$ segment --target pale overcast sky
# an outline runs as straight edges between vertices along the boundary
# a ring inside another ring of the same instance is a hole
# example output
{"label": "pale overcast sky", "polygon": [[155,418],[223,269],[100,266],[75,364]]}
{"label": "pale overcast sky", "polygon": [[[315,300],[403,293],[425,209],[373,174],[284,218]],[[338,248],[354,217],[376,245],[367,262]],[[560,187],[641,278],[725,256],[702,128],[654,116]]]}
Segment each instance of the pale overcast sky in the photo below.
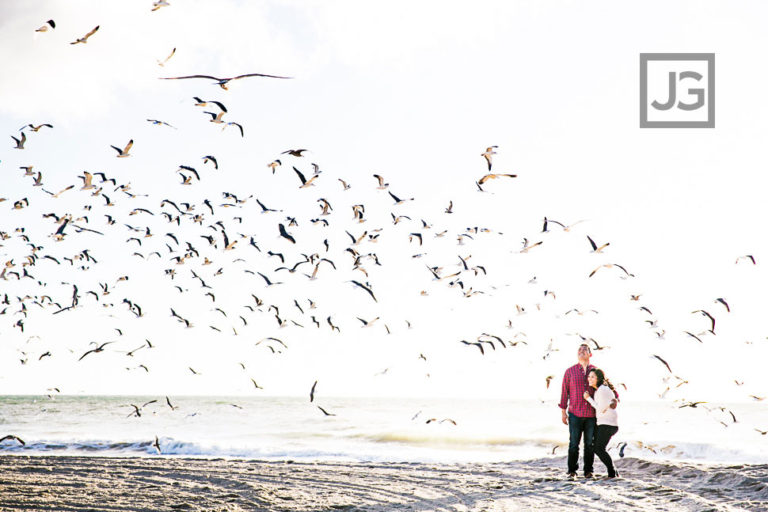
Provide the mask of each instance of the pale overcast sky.
{"label": "pale overcast sky", "polygon": [[[9,262],[0,292],[10,297],[0,320],[0,391],[38,393],[55,386],[68,393],[227,393],[302,394],[321,379],[328,395],[484,395],[555,400],[563,369],[574,363],[579,334],[609,348],[595,352],[595,363],[628,387],[629,397],[653,398],[671,386],[668,400],[718,396],[744,401],[768,387],[759,363],[768,353],[768,324],[762,311],[766,241],[760,229],[766,214],[761,163],[767,105],[754,90],[767,79],[763,62],[765,4],[757,2],[475,2],[258,2],[175,0],[153,12],[151,2],[5,2],[0,8],[0,120],[7,136],[0,151],[0,230],[8,235],[0,247],[0,263]],[[715,129],[639,129],[639,53],[715,53],[717,124]],[[197,74],[229,77],[247,73],[289,76],[290,80],[251,77],[235,81],[225,91],[208,79],[159,80]],[[84,171],[106,174],[135,198],[106,182],[97,197],[82,188]],[[496,145],[492,172],[517,175],[474,184],[489,171],[481,153]],[[209,123],[219,106],[195,107],[194,96],[226,105],[225,125]],[[316,280],[309,280],[313,263],[286,270],[315,252],[335,263],[320,263]],[[62,242],[51,237],[59,227],[48,213],[74,217]],[[164,199],[195,208],[176,225],[160,214],[179,215]],[[485,333],[501,337],[509,348],[470,345]],[[294,165],[309,179],[315,163],[321,172],[312,187],[301,189]],[[14,149],[23,125],[53,124],[34,132],[27,128],[24,150]],[[44,295],[65,307],[72,303],[73,285],[78,285],[79,307],[61,313]],[[118,158],[112,146],[123,147],[133,139],[130,158]],[[542,234],[544,216],[572,227],[567,232],[555,224]],[[601,254],[592,254],[587,237],[608,245]],[[437,282],[426,267],[440,267],[440,275],[461,274]],[[353,205],[365,205],[363,224],[354,219]],[[653,355],[662,356],[685,384],[671,375]],[[278,234],[281,222],[297,241],[295,245]],[[715,335],[706,332],[711,322],[698,309],[716,317]],[[320,197],[332,204],[330,215],[321,216]],[[71,260],[85,249],[98,261]],[[224,252],[222,231],[238,244]],[[377,302],[351,280],[371,285]],[[86,44],[69,44],[99,26]],[[189,329],[170,314],[171,308],[193,324]],[[380,191],[374,174],[382,175],[390,188]],[[284,284],[269,287],[256,271]],[[274,174],[266,165],[277,158],[283,163]],[[22,267],[35,245],[35,265]],[[255,199],[280,212],[262,213]],[[307,148],[301,159],[282,152]],[[78,361],[86,350],[114,342]],[[36,32],[50,18],[56,29]],[[543,244],[521,253],[524,241]],[[395,205],[388,192],[411,201]],[[363,257],[357,270],[350,246]],[[143,308],[139,318],[124,299]],[[219,170],[201,157],[215,155]],[[127,355],[149,339],[153,346]],[[182,168],[195,167],[200,181]],[[33,166],[31,177],[19,166]]]}

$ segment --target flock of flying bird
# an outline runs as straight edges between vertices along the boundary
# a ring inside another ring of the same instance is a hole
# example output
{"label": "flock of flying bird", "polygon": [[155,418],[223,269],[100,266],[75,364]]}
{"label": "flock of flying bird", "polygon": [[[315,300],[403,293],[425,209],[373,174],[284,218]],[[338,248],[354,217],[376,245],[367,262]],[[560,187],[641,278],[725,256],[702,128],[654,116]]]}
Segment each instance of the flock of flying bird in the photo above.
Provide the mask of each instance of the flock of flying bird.
{"label": "flock of flying bird", "polygon": [[[178,197],[154,197],[151,190],[135,190],[115,172],[82,172],[79,181],[49,192],[40,171],[35,171],[36,148],[27,145],[42,129],[56,135],[52,123],[28,123],[11,136],[13,143],[8,149],[30,160],[20,167],[27,192],[21,197],[0,197],[0,259],[0,331],[5,339],[13,331],[26,342],[19,349],[19,363],[24,365],[67,354],[60,346],[31,352],[41,341],[27,319],[109,308],[120,321],[115,327],[115,339],[93,341],[77,358],[76,365],[113,350],[133,361],[137,353],[150,353],[161,341],[144,339],[139,347],[122,332],[151,315],[192,329],[202,325],[214,332],[241,335],[257,324],[259,332],[284,328],[303,329],[302,338],[315,336],[308,329],[323,330],[324,335],[340,335],[343,328],[383,329],[388,334],[401,328],[412,329],[411,321],[364,317],[334,309],[331,297],[298,297],[310,282],[323,279],[374,310],[383,302],[397,301],[397,294],[379,295],[378,288],[388,289],[385,261],[374,248],[379,241],[396,239],[419,252],[403,255],[402,261],[421,269],[426,282],[443,286],[461,300],[492,293],[496,269],[474,259],[469,250],[482,236],[503,235],[478,226],[459,230],[434,226],[449,225],[455,202],[448,199],[438,221],[414,217],[415,198],[395,193],[382,175],[372,173],[363,184],[340,178],[328,178],[317,163],[305,164],[308,148],[285,149],[264,167],[264,179],[296,175],[295,189],[306,190],[322,181],[338,182],[337,195],[316,198],[317,213],[305,219],[264,198],[222,191],[220,200],[210,196],[199,202],[187,200],[181,188]],[[508,338],[488,329],[473,338],[453,341],[482,357],[517,345],[539,345],[519,330]],[[206,179],[210,183],[232,169],[219,168],[220,158],[208,153],[199,157],[203,167],[178,165],[178,187],[190,187]],[[177,293],[178,301],[160,311],[152,297],[129,296],[120,290],[137,278],[155,290],[163,285]],[[491,145],[480,154],[486,165],[474,184],[478,194],[518,175],[493,172],[493,162],[499,146]],[[554,230],[569,234],[578,223],[568,224],[545,217],[536,239],[524,237],[517,254],[535,254]],[[244,137],[243,125],[222,120],[229,111],[222,100],[212,100],[190,97],[190,108],[203,108],[211,123],[237,127]],[[232,81],[250,78],[287,79],[291,77],[259,73],[247,73],[225,78],[201,74],[167,77],[163,80],[209,79],[225,92]],[[700,308],[691,312],[706,318],[708,328],[686,330],[683,335],[699,343],[716,334],[717,313]],[[688,383],[661,354],[649,353],[669,374],[660,397]],[[640,293],[625,299],[642,312],[656,339],[663,340],[667,334],[655,320],[649,305],[640,305]],[[263,335],[254,345],[277,354],[289,349],[290,339]],[[617,279],[635,278],[624,265],[599,260],[585,279],[590,280],[604,269],[618,269]],[[584,251],[604,255],[610,244],[583,234]],[[134,138],[111,147],[117,159],[133,158]],[[379,194],[375,205],[354,200],[349,191],[361,188]],[[453,238],[462,254],[442,254],[433,240]],[[217,286],[220,276],[239,273],[240,290]],[[32,225],[18,225],[15,215],[32,210],[38,218]],[[213,316],[207,318],[186,314],[185,309],[197,309],[203,303]],[[85,44],[100,31],[98,25],[70,44]],[[247,371],[246,363],[238,362],[253,390],[264,389]],[[513,314],[522,315],[542,305],[514,304]],[[149,117],[146,121],[163,129],[178,129],[169,123]],[[738,257],[735,264],[758,265],[752,254]],[[594,338],[577,335],[596,350],[607,349]],[[725,297],[712,301],[727,315],[731,310]],[[48,20],[36,32],[56,30],[55,20]],[[142,271],[129,274],[121,273],[126,261]],[[58,206],[65,198],[79,207],[61,211]],[[292,299],[282,303],[284,294],[271,291],[290,287]],[[562,315],[597,313],[572,307]],[[705,402],[682,400],[680,407],[694,408]],[[148,362],[127,369],[150,373]],[[375,224],[386,210],[392,224]],[[546,289],[542,298],[556,301],[555,291]],[[141,417],[141,406],[131,405],[131,416]],[[439,291],[423,289],[412,291],[426,297]],[[557,350],[551,340],[541,359]],[[422,349],[416,358],[427,365],[429,358]],[[316,379],[310,391],[310,403],[315,403]],[[188,366],[189,375],[198,376],[205,372]],[[316,404],[325,417],[335,414]],[[499,324],[514,330],[511,319]],[[175,50],[157,65],[165,66]],[[154,2],[153,11],[169,3]],[[16,172],[3,165],[4,176]],[[86,249],[71,250],[74,241]],[[547,389],[555,375],[544,378]],[[1,442],[8,440],[24,441],[8,435]],[[339,203],[352,210],[344,214]],[[431,417],[426,423],[442,423]]]}

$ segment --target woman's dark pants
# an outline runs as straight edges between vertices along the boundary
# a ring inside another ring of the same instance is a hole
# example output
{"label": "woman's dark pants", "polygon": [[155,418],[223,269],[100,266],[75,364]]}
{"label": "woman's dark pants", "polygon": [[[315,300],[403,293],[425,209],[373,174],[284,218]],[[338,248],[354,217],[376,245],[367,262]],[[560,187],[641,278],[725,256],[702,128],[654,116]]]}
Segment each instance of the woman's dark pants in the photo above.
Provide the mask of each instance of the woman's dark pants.
{"label": "woman's dark pants", "polygon": [[597,455],[606,467],[609,477],[615,477],[616,475],[612,460],[606,449],[608,443],[613,435],[615,435],[618,430],[618,426],[606,425],[597,425],[594,441],[594,454]]}

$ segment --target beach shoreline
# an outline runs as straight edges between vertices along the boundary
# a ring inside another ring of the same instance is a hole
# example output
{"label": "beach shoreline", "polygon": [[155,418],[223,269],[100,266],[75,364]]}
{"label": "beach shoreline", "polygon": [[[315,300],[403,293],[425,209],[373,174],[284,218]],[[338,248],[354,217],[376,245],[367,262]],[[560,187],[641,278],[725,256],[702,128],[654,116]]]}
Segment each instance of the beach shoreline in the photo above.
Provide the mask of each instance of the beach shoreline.
{"label": "beach shoreline", "polygon": [[206,510],[243,511],[247,510],[294,511],[345,510],[387,511],[391,510],[502,511],[525,510],[668,510],[673,511],[730,510],[768,511],[768,465],[709,465],[654,462],[631,458],[616,461],[621,478],[607,481],[580,477],[573,481],[566,479],[564,458],[502,463],[419,463],[311,462],[163,457],[110,457],[0,455],[3,470],[0,477],[0,510],[133,510],[137,511]]}

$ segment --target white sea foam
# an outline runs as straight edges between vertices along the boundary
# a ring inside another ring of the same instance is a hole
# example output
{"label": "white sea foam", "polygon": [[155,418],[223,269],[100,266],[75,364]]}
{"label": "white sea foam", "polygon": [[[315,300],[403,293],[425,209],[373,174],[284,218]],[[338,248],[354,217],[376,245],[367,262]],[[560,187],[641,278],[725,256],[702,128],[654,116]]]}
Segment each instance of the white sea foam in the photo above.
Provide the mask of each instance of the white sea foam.
{"label": "white sea foam", "polygon": [[[24,447],[9,439],[0,446],[0,452],[20,454],[76,454],[90,456],[155,456],[159,454],[153,443],[157,435],[161,453],[166,456],[207,457],[276,460],[411,461],[418,462],[497,462],[565,456],[569,435],[555,403],[514,401],[338,398],[324,400],[322,406],[335,416],[326,416],[305,398],[174,397],[175,411],[166,405],[164,397],[58,397],[54,400],[37,397],[0,397],[0,434],[13,433],[26,441]],[[732,407],[740,421],[725,422],[720,409],[682,410],[675,404],[622,403],[620,429],[609,445],[615,459],[618,455],[618,444],[626,442],[625,455],[646,460],[760,464],[768,462],[768,438],[755,430],[758,425],[768,425],[768,408],[761,404],[739,404]],[[140,407],[141,417],[135,417],[131,403]]]}

